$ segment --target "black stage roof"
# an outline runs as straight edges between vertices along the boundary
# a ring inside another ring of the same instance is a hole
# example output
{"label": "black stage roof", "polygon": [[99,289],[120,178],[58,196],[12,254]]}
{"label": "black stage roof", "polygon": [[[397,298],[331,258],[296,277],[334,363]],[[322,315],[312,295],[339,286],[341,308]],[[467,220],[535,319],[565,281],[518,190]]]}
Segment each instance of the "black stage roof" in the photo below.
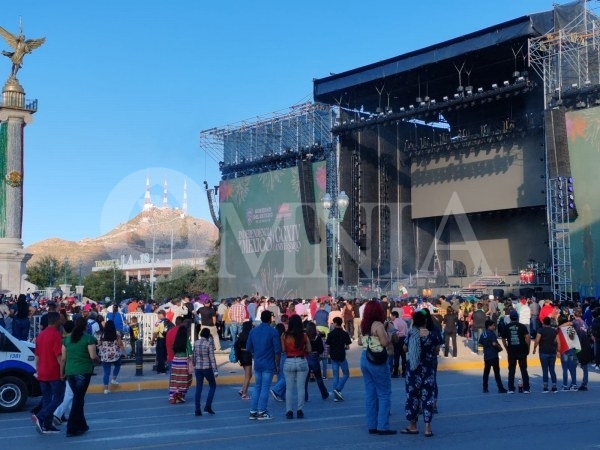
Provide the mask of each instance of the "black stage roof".
{"label": "black stage roof", "polygon": [[[552,30],[554,24],[555,10],[543,12],[524,16],[453,39],[379,62],[320,79],[314,79],[314,100],[323,103],[372,112],[388,106],[396,112],[400,106],[406,107],[415,103],[417,96],[440,100],[445,96],[452,98],[459,85],[459,69],[463,67],[460,86],[473,86],[474,92],[480,87],[488,90],[494,83],[501,85],[506,80],[512,81],[514,71],[527,71],[527,38],[543,35]],[[559,8],[576,8],[580,1]],[[530,69],[530,77],[534,75]]]}

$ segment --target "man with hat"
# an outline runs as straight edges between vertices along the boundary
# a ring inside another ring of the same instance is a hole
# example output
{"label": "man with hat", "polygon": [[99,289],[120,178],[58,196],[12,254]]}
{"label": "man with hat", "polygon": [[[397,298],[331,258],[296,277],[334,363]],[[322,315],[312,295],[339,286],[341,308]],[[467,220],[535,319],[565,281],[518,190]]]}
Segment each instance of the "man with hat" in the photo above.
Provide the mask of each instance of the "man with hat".
{"label": "man with hat", "polygon": [[515,391],[515,378],[516,366],[518,362],[521,373],[523,385],[523,392],[529,395],[530,391],[529,375],[527,369],[527,355],[529,354],[530,342],[530,336],[528,330],[523,324],[519,323],[519,315],[517,311],[513,309],[509,312],[510,323],[504,327],[502,334],[502,339],[503,345],[507,352],[508,362],[508,393],[512,395]]}

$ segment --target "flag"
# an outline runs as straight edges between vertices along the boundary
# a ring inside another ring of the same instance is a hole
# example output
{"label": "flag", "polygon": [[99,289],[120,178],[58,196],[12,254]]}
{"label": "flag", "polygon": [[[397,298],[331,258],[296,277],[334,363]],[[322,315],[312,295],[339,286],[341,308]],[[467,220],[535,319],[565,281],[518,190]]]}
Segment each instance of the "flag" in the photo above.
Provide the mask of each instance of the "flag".
{"label": "flag", "polygon": [[577,353],[581,350],[580,342],[575,329],[571,325],[566,327],[558,327],[559,349],[560,353],[562,354],[575,347]]}

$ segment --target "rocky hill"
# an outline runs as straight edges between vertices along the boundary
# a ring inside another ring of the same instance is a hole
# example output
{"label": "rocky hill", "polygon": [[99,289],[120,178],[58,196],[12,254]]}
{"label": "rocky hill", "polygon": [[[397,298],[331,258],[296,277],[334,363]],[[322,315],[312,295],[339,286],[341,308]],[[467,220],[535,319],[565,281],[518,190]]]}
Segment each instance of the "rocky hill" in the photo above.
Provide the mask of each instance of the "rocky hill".
{"label": "rocky hill", "polygon": [[45,256],[52,256],[61,261],[67,256],[71,266],[76,273],[79,269],[79,262],[81,258],[83,277],[90,272],[96,261],[114,259],[130,258],[137,259],[143,254],[154,255],[156,259],[175,259],[202,258],[211,252],[218,238],[218,229],[211,222],[189,216],[183,216],[178,209],[156,207],[142,212],[127,222],[119,225],[109,232],[96,238],[87,238],[77,242],[64,240],[59,238],[50,238],[27,247],[26,251],[33,255],[29,263],[33,263]]}

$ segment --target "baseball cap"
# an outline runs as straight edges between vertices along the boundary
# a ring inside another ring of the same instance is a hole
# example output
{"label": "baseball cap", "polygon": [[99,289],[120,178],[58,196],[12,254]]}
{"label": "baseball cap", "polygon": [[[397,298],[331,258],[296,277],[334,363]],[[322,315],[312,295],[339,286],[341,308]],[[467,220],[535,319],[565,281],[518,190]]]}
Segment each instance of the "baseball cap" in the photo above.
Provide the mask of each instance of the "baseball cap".
{"label": "baseball cap", "polygon": [[517,311],[515,310],[511,310],[509,314],[511,320],[518,320],[519,316]]}

